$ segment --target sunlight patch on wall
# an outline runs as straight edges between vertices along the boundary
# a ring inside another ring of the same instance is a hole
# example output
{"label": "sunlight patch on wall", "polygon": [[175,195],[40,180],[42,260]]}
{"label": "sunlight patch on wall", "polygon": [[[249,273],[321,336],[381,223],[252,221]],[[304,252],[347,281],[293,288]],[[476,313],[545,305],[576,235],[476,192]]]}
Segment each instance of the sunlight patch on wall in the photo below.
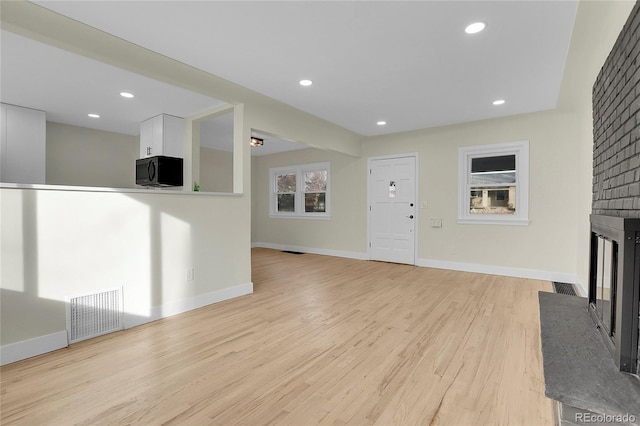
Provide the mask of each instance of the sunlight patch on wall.
{"label": "sunlight patch on wall", "polygon": [[37,192],[36,226],[34,231],[36,243],[34,249],[37,253],[37,297],[63,301],[69,295],[85,293],[113,287],[124,287],[126,313],[149,316],[151,277],[150,207],[123,194],[88,193],[52,191]]}
{"label": "sunlight patch on wall", "polygon": [[17,206],[13,209],[2,209],[0,212],[0,234],[2,235],[0,251],[1,255],[0,272],[0,287],[5,290],[10,290],[18,292],[24,292],[25,272],[25,266],[24,261],[25,245],[24,234],[28,232],[25,222],[24,204],[28,201],[24,199],[22,192],[4,192],[1,202]]}

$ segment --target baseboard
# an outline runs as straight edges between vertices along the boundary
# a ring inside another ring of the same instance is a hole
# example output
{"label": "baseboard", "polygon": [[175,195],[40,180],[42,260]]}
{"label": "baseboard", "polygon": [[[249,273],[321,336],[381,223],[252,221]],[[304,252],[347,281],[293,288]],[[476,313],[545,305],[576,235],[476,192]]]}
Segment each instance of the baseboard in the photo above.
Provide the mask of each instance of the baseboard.
{"label": "baseboard", "polygon": [[191,298],[152,307],[149,316],[142,316],[124,313],[124,328],[127,329],[160,319],[179,314],[215,303],[235,298],[241,296],[253,293],[253,283],[250,283],[238,285],[220,290],[208,293]]}
{"label": "baseboard", "polygon": [[[587,294],[583,285],[576,274],[563,273],[529,269],[477,264],[429,259],[417,259],[416,266],[487,274],[560,282],[575,284],[578,290],[584,298]],[[324,255],[362,260],[368,260],[368,254],[364,253],[334,250],[312,248],[300,246],[256,242],[251,244],[251,248],[266,248],[280,250],[295,251],[305,253]]]}
{"label": "baseboard", "polygon": [[252,248],[266,248],[278,250],[295,251],[304,253],[324,255],[338,257],[360,260],[368,260],[368,254],[366,253],[346,251],[314,248],[298,246],[266,243],[257,242],[251,244]]}
{"label": "baseboard", "polygon": [[[125,313],[123,320],[125,329],[131,328],[140,325],[160,319],[179,314],[208,305],[241,296],[253,293],[253,283],[249,283],[235,286],[212,292],[191,298],[166,304],[152,308],[149,316],[142,316]],[[0,365],[4,365],[56,350],[68,346],[67,330],[6,345],[0,347]]]}
{"label": "baseboard", "polygon": [[573,274],[529,269],[477,264],[429,259],[418,259],[417,266],[477,273],[532,279],[561,282],[575,284],[583,291],[585,291],[577,275]]}
{"label": "baseboard", "polygon": [[1,346],[0,349],[0,365],[5,365],[56,350],[63,348],[68,346],[67,330],[57,332]]}
{"label": "baseboard", "polygon": [[585,287],[581,280],[577,279],[577,281],[571,284],[574,284],[577,290],[578,296],[585,297],[585,298],[588,297],[588,292]]}

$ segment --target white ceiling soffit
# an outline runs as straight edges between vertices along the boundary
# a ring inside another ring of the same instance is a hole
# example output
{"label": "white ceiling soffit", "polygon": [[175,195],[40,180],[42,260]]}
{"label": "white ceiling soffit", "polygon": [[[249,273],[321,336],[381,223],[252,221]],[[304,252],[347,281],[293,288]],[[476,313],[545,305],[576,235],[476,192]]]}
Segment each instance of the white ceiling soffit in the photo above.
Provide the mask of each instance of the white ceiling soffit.
{"label": "white ceiling soffit", "polygon": [[[536,111],[555,108],[577,7],[577,1],[120,1],[37,1],[43,6],[102,30],[259,92],[363,135],[375,135]],[[487,22],[487,28],[479,34],[469,35],[464,32],[466,25],[478,21]],[[300,79],[311,79],[314,85],[301,88]],[[499,107],[491,105],[495,99],[505,99],[506,103]],[[381,119],[387,122],[387,126],[376,126]]]}
{"label": "white ceiling soffit", "polygon": [[[229,112],[221,115],[217,115],[211,118],[205,119],[200,122],[200,146],[206,148],[214,149],[229,152],[233,152],[233,113]],[[308,146],[298,143],[284,140],[278,137],[252,131],[251,135],[263,139],[264,143],[261,147],[251,147],[251,156],[257,156],[266,155],[307,148]]]}
{"label": "white ceiling soffit", "polygon": [[[127,71],[2,30],[0,34],[1,53],[0,70],[0,102],[7,103],[45,111],[49,121],[132,135],[139,134],[140,122],[162,113],[183,117],[191,116],[222,105],[221,101]],[[124,91],[135,94],[134,99],[125,99],[119,95]],[[100,114],[100,118],[89,118],[88,113]]]}
{"label": "white ceiling soffit", "polygon": [[310,147],[301,143],[285,140],[275,136],[269,135],[254,131],[252,131],[252,136],[262,139],[264,142],[262,146],[256,147],[251,147],[251,156],[260,156],[284,152],[310,148]]}

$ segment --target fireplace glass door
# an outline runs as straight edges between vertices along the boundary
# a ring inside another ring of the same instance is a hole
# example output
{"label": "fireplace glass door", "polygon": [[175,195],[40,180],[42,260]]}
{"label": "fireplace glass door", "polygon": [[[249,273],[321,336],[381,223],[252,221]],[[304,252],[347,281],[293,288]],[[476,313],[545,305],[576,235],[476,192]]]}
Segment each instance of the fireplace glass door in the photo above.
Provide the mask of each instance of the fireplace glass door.
{"label": "fireplace glass door", "polygon": [[617,279],[617,243],[601,236],[596,239],[597,245],[596,284],[596,311],[601,323],[605,328],[609,336],[613,338],[615,334],[615,307]]}

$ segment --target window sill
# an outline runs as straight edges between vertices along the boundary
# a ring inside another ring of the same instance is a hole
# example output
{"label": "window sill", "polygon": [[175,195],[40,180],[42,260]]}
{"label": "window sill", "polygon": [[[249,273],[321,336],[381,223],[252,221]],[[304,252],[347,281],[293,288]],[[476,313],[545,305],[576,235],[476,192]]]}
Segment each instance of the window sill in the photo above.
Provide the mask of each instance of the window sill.
{"label": "window sill", "polygon": [[331,220],[331,216],[329,215],[318,216],[312,215],[277,215],[271,214],[270,213],[269,218],[274,219],[300,219],[309,220],[307,219],[316,220]]}
{"label": "window sill", "polygon": [[530,222],[528,219],[496,219],[492,218],[482,219],[473,219],[463,218],[465,219],[458,218],[457,223],[460,224],[486,225],[501,225],[524,226],[528,226]]}

